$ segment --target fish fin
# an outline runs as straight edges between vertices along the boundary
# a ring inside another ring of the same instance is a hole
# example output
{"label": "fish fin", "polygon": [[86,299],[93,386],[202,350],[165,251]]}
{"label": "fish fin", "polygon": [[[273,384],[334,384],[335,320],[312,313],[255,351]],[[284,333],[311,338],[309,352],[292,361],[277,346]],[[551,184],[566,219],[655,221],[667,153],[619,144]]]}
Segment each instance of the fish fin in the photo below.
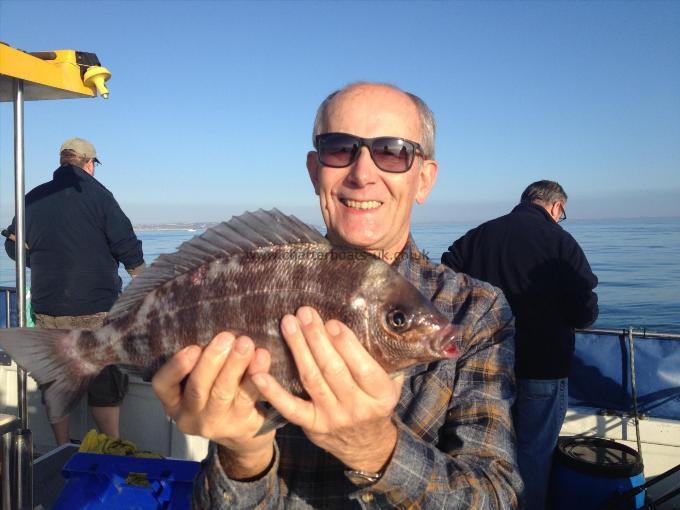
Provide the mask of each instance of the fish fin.
{"label": "fish fin", "polygon": [[260,402],[258,405],[258,409],[265,415],[265,421],[261,427],[255,435],[255,437],[266,434],[271,431],[285,426],[288,422],[274,407],[266,403]]}
{"label": "fish fin", "polygon": [[182,244],[176,253],[160,255],[140,276],[135,278],[113,306],[105,322],[111,322],[126,314],[130,309],[141,303],[148,294],[165,283],[206,263],[217,258],[228,258],[233,255],[246,253],[261,248],[275,245],[308,243],[329,244],[327,240],[316,230],[293,216],[288,216],[275,209],[269,211],[260,210],[240,215],[207,230],[202,234]]}
{"label": "fish fin", "polygon": [[74,408],[92,380],[102,368],[89,363],[80,357],[76,348],[79,338],[85,336],[94,341],[94,334],[87,330],[70,330],[27,328],[13,328],[9,329],[0,329],[0,345],[18,365],[31,375],[40,386],[45,385],[42,389],[49,421],[55,423],[67,416]]}

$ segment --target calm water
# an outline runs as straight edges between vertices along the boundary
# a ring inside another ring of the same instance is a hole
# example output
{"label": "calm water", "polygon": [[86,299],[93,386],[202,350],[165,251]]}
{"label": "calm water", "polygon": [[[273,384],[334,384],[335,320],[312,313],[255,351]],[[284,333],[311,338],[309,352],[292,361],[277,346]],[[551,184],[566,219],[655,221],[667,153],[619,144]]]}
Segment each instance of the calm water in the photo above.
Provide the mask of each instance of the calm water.
{"label": "calm water", "polygon": [[[680,218],[666,219],[620,220],[568,220],[563,225],[577,240],[583,248],[600,283],[597,290],[600,300],[600,317],[594,327],[609,328],[624,328],[630,326],[656,331],[680,333]],[[439,261],[441,254],[452,242],[475,225],[437,223],[416,225],[413,229],[413,234],[419,246],[435,261]],[[146,231],[140,233],[147,263],[163,253],[173,252],[178,245],[199,233],[184,231]],[[0,258],[0,284],[13,286],[15,280],[13,263],[1,249]],[[126,272],[120,271],[125,283],[129,280]]]}
{"label": "calm water", "polygon": [[[568,220],[561,225],[575,237],[583,249],[599,282],[597,290],[600,306],[600,315],[593,327],[606,328],[646,328],[651,331],[680,333],[680,218],[665,219],[604,220]],[[431,258],[439,261],[442,252],[457,238],[476,225],[421,225],[414,229],[414,236],[421,247],[427,249]]]}

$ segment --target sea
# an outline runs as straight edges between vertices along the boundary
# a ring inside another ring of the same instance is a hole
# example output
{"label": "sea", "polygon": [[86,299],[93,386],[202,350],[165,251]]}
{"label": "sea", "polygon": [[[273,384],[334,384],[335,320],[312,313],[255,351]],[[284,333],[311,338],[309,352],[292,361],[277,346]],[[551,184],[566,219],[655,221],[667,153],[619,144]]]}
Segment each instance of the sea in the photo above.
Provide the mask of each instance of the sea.
{"label": "sea", "polygon": [[[596,291],[599,297],[600,311],[599,318],[592,327],[607,329],[633,329],[670,333],[680,333],[680,218],[646,218],[642,219],[573,220],[569,219],[561,224],[581,245],[599,281]],[[425,223],[412,225],[412,233],[417,244],[432,261],[439,262],[441,255],[452,242],[476,225],[459,223]],[[147,264],[162,254],[174,252],[178,246],[202,231],[182,230],[145,230],[136,232],[142,241]],[[0,249],[0,285],[13,287],[15,283],[14,262]],[[131,279],[121,267],[120,275],[125,286]],[[30,286],[30,270],[26,278]]]}

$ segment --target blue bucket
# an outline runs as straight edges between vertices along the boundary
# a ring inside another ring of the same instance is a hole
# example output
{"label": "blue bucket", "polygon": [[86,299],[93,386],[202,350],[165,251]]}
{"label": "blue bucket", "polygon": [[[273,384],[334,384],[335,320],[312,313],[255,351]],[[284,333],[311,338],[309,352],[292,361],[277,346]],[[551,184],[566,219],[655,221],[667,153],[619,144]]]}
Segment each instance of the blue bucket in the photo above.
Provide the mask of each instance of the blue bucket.
{"label": "blue bucket", "polygon": [[[635,450],[611,440],[596,438],[572,437],[561,437],[558,442],[553,461],[549,495],[549,508],[553,510],[597,510],[617,496],[627,492],[633,488],[644,484],[643,465],[641,457]],[[618,508],[644,508],[644,491],[635,496],[622,501]]]}

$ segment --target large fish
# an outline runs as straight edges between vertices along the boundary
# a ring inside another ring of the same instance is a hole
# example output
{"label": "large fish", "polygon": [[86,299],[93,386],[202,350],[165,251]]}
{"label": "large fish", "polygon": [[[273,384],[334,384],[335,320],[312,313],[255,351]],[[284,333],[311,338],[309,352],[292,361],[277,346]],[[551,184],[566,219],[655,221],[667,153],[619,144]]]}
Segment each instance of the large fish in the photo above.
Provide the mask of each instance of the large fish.
{"label": "large fish", "polygon": [[280,318],[304,305],[314,306],[325,320],[339,319],[351,328],[367,350],[388,373],[395,373],[414,364],[455,357],[457,350],[457,329],[421,293],[384,261],[363,251],[334,247],[318,232],[295,218],[274,210],[260,211],[231,219],[182,244],[176,253],[161,256],[140,276],[134,279],[112,308],[104,325],[96,331],[17,328],[0,330],[0,346],[40,384],[52,383],[43,391],[49,420],[54,423],[69,414],[92,379],[107,365],[121,364],[149,377],[167,359],[190,343],[205,347],[218,332],[226,330],[250,336],[257,346],[269,349],[272,359],[270,373],[287,389],[297,395],[305,395],[291,354],[281,336],[279,326]]}

